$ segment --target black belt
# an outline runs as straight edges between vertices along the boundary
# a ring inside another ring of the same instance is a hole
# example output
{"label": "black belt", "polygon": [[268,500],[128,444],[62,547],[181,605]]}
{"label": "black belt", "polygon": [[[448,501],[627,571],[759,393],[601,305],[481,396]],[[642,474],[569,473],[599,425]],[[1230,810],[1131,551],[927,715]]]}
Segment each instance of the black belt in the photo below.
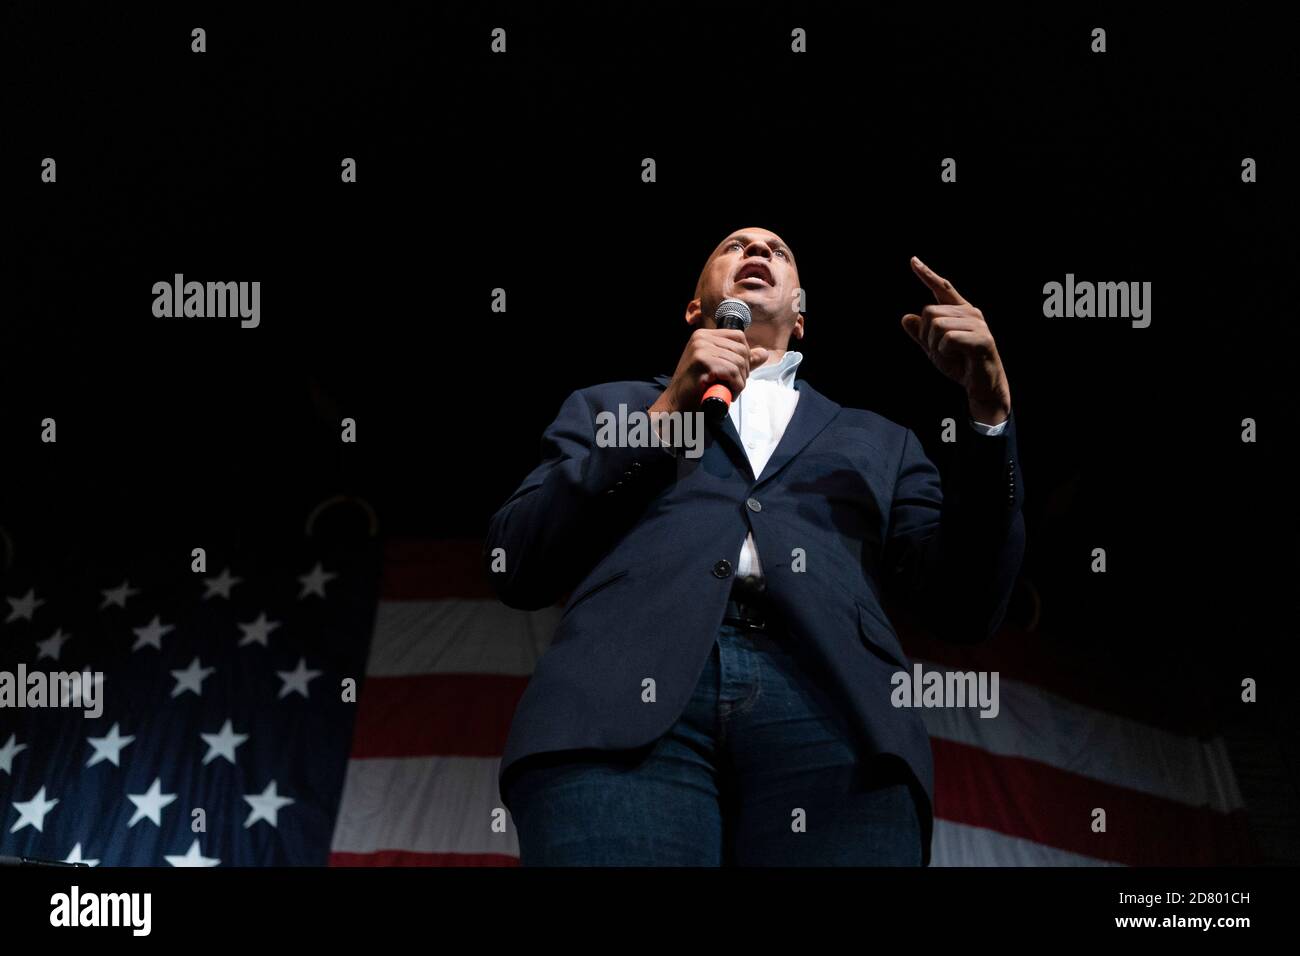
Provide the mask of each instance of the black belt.
{"label": "black belt", "polygon": [[761,585],[749,580],[738,578],[734,584],[724,614],[724,622],[738,625],[757,630],[767,629],[774,621],[772,610]]}

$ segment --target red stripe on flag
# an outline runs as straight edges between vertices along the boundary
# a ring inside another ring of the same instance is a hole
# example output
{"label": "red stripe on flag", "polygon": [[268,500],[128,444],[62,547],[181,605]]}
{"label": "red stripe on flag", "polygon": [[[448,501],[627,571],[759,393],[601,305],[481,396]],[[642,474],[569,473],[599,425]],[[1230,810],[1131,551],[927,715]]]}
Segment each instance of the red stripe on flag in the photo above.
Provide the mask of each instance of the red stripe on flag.
{"label": "red stripe on flag", "polygon": [[367,677],[360,698],[351,753],[352,758],[378,758],[428,756],[501,756],[515,709],[529,679],[525,676],[465,674],[430,674],[393,677]]}
{"label": "red stripe on flag", "polygon": [[518,867],[520,862],[517,857],[502,854],[424,853],[396,850],[388,850],[369,853],[355,853],[331,852],[328,866],[335,867]]}
{"label": "red stripe on flag", "polygon": [[478,540],[393,539],[386,542],[380,599],[395,600],[433,600],[451,598],[494,598],[482,554],[483,543]]}
{"label": "red stripe on flag", "polygon": [[1221,724],[1213,701],[1207,699],[1210,689],[1189,684],[1190,673],[1171,683],[1168,673],[1150,674],[1119,662],[1088,656],[1090,649],[1057,641],[1041,634],[1004,626],[987,642],[973,645],[959,645],[940,641],[925,634],[900,614],[896,625],[907,656],[962,671],[997,671],[1001,678],[1019,681],[1084,705],[1180,735],[1204,738],[1214,735]]}
{"label": "red stripe on flag", "polygon": [[[948,821],[981,827],[1086,856],[1136,866],[1200,866],[1251,863],[1255,859],[1243,810],[1224,815],[1204,807],[1194,807],[1109,784],[1022,758],[995,755],[968,745],[932,738],[936,777],[935,816]],[[1106,833],[1092,833],[1093,808],[1106,811]],[[1018,808],[1032,808],[1032,814],[1022,814]]]}

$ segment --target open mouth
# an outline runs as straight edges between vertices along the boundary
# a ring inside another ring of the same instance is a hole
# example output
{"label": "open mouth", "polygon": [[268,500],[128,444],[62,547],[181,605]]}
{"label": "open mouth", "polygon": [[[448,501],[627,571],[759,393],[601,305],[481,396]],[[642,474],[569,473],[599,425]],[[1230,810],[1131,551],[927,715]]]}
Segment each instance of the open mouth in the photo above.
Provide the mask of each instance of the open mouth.
{"label": "open mouth", "polygon": [[760,280],[770,286],[774,286],[774,280],[770,269],[765,262],[757,261],[750,261],[745,263],[740,267],[735,276],[735,282],[740,283],[746,280]]}

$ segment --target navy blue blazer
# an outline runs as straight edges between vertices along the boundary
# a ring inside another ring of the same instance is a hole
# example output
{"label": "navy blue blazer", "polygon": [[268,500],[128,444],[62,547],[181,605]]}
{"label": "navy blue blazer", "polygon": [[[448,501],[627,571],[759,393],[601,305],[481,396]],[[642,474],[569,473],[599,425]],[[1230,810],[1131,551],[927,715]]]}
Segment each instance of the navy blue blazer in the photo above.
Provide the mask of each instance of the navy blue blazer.
{"label": "navy blue blazer", "polygon": [[[910,768],[928,866],[933,822],[933,764],[929,738],[917,710],[891,706],[891,674],[910,665],[881,603],[885,594],[907,603],[937,638],[965,644],[987,639],[1001,623],[1025,547],[1014,417],[998,437],[979,434],[959,414],[954,469],[942,478],[913,432],[870,411],[844,408],[797,379],[800,396],[792,418],[762,474],[754,476],[730,418],[708,428],[701,458],[673,457],[661,447],[602,447],[596,442],[598,412],[647,411],[670,380],[662,375],[652,383],[625,381],[584,388],[570,394],[542,438],[542,460],[490,521],[484,554],[496,592],[509,607],[538,610],[570,594],[551,644],[541,657],[517,708],[500,765],[500,794],[509,808],[510,769],[523,757],[568,749],[644,747],[666,732],[684,711],[718,635],[744,539],[752,531],[770,597],[795,639],[811,644],[834,675],[852,718],[873,753],[898,757]],[[656,681],[657,703],[642,702],[642,680]],[[505,570],[490,572],[496,548],[504,549]]]}

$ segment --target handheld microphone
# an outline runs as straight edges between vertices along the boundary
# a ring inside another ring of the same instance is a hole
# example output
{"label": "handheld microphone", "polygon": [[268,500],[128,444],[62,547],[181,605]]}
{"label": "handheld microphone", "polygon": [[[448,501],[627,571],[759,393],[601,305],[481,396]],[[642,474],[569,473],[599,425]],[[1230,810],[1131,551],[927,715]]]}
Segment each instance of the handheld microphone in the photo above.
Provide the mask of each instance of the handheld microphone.
{"label": "handheld microphone", "polygon": [[[721,302],[715,313],[716,327],[744,331],[751,325],[752,317],[750,309],[746,303],[739,299],[727,298]],[[705,391],[700,407],[708,420],[716,423],[726,416],[733,399],[730,389],[721,384],[714,384]]]}

